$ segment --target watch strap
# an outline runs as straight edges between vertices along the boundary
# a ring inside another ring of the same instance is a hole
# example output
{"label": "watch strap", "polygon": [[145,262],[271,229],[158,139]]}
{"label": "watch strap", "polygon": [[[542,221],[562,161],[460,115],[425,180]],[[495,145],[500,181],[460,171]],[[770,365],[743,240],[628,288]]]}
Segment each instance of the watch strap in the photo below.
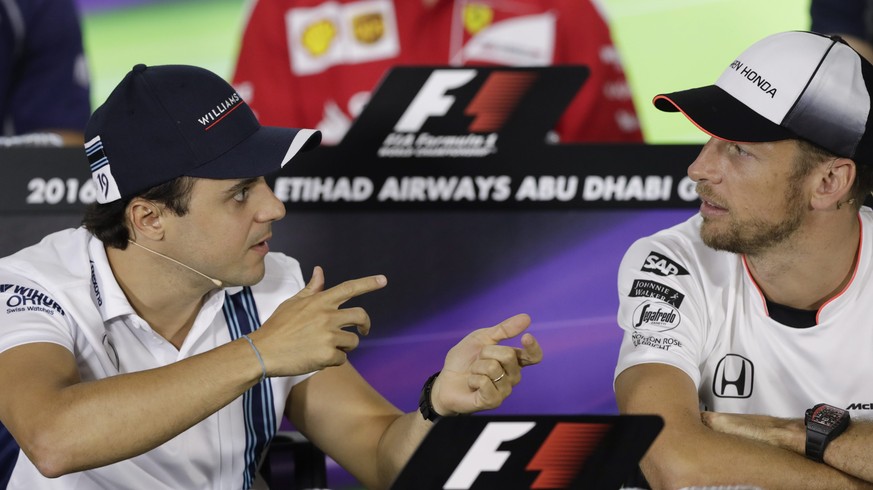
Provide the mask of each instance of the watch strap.
{"label": "watch strap", "polygon": [[431,393],[434,382],[439,375],[441,371],[438,371],[430,376],[423,385],[419,400],[419,410],[425,420],[435,422],[441,418],[442,416],[436,412],[432,404]]}
{"label": "watch strap", "polygon": [[823,462],[824,452],[830,437],[826,434],[811,430],[807,427],[806,434],[806,449],[805,447],[806,456],[810,459],[819,462]]}

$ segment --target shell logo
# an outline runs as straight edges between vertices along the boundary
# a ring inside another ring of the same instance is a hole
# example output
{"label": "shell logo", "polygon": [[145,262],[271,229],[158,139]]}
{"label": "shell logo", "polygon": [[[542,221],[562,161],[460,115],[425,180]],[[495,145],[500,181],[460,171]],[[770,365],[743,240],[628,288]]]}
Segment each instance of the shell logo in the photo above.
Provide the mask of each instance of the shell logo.
{"label": "shell logo", "polygon": [[310,25],[303,31],[301,40],[303,45],[310,54],[314,57],[319,57],[325,54],[329,49],[333,40],[335,39],[337,32],[336,26],[331,22],[327,20],[321,20]]}
{"label": "shell logo", "polygon": [[384,20],[380,13],[356,15],[352,20],[354,36],[357,40],[365,44],[373,44],[377,42],[383,37],[385,30]]}
{"label": "shell logo", "polygon": [[474,35],[491,24],[493,20],[494,12],[492,8],[488,5],[479,3],[468,3],[463,10],[463,23],[468,33]]}

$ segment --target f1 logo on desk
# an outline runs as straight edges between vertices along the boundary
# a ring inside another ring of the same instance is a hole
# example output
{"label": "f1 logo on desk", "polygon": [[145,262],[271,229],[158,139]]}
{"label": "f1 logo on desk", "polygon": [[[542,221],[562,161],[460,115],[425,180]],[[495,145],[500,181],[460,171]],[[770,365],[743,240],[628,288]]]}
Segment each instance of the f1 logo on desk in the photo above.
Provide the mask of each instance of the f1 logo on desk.
{"label": "f1 logo on desk", "polygon": [[[527,466],[526,470],[541,470],[530,489],[553,488],[566,488],[571,482],[576,473],[603,437],[604,433],[611,427],[607,424],[590,424],[558,423],[543,443]],[[536,424],[532,422],[491,422],[485,428],[443,487],[447,490],[469,490],[482,471],[499,471],[510,456],[510,452],[497,450],[503,442],[514,440],[529,432]]]}
{"label": "f1 logo on desk", "polygon": [[[500,129],[521,98],[537,78],[537,73],[519,71],[517,72],[493,72],[464,110],[465,115],[475,117],[467,130],[472,133],[491,133]],[[463,87],[476,77],[478,71],[471,69],[464,70],[435,70],[415,97],[394,128],[396,132],[415,133],[420,131],[428,118],[445,116],[456,101],[454,96],[446,94],[451,90]]]}
{"label": "f1 logo on desk", "polygon": [[467,417],[446,417],[437,423],[422,443],[394,484],[393,489],[473,490],[556,489],[566,488],[607,489],[619,488],[636,470],[640,459],[664,424],[658,416],[593,416],[571,415],[515,416],[477,416]]}
{"label": "f1 logo on desk", "polygon": [[[480,70],[470,69],[439,69],[433,71],[394,126],[393,131],[384,140],[377,154],[381,157],[483,157],[497,152],[498,133],[525,94],[539,77],[535,71],[495,71],[490,73],[463,109],[463,113],[448,117],[455,105],[459,96],[450,94],[455,92],[462,93],[476,88],[470,83],[480,75]],[[445,118],[445,121],[431,122],[426,129],[426,123],[435,118]],[[472,118],[469,124],[458,125],[460,121],[465,121]]]}
{"label": "f1 logo on desk", "polygon": [[588,69],[582,65],[556,67],[499,67],[454,68],[396,67],[382,83],[343,141],[343,145],[366,147],[368,141],[377,141],[376,154],[378,158],[484,158],[505,150],[512,154],[512,146],[546,145],[546,134],[551,130],[588,75]]}

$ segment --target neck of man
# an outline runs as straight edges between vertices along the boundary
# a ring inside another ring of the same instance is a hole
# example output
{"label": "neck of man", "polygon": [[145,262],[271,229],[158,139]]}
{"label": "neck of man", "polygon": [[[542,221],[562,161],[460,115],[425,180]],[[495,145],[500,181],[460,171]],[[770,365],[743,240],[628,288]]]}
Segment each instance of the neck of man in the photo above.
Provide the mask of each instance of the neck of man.
{"label": "neck of man", "polygon": [[186,269],[134,246],[129,246],[124,250],[111,247],[106,248],[107,257],[116,280],[136,313],[150,325],[152,329],[176,347],[180,348],[192,326],[208,292],[216,287],[210,282]]}
{"label": "neck of man", "polygon": [[759,253],[745,256],[751,275],[767,299],[778,304],[804,310],[815,310],[845,289],[854,274],[860,243],[860,223],[855,210],[843,209],[836,216],[829,213],[811,217],[790,237],[781,243]]}

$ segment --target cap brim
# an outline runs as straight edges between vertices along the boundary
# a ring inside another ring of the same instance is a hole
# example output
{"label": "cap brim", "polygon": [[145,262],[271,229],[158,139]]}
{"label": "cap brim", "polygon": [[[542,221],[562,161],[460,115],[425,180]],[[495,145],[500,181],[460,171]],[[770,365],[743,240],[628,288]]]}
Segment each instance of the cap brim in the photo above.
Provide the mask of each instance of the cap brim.
{"label": "cap brim", "polygon": [[234,147],[218,157],[195,168],[185,174],[189,176],[216,179],[238,179],[264,176],[277,172],[299,152],[311,150],[321,143],[321,132],[316,130],[261,126],[257,131]]}
{"label": "cap brim", "polygon": [[716,85],[702,87],[666,94],[659,94],[652,101],[657,109],[667,112],[680,112],[700,129],[711,136],[725,140],[740,142],[764,142],[798,138],[795,134],[760,115]]}

